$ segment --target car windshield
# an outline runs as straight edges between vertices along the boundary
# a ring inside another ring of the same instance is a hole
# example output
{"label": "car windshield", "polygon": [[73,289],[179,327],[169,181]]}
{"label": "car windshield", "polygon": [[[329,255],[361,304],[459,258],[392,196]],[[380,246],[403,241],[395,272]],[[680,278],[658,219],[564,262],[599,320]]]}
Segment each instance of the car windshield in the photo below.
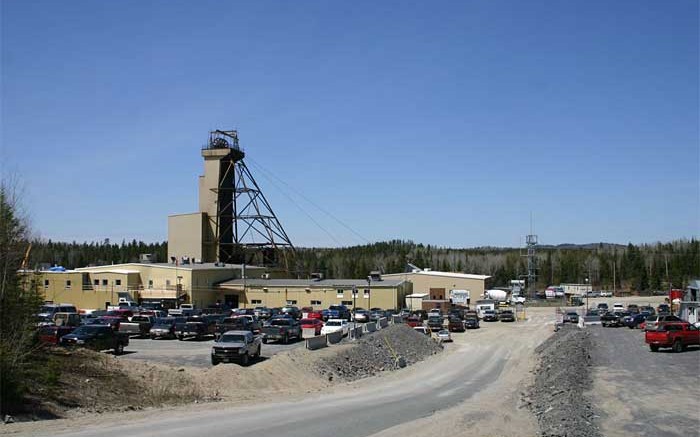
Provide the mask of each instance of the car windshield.
{"label": "car windshield", "polygon": [[247,336],[240,334],[228,334],[224,335],[220,338],[219,342],[226,343],[241,343],[245,342],[245,337]]}
{"label": "car windshield", "polygon": [[39,312],[42,313],[52,313],[56,311],[56,307],[52,306],[48,306],[44,305],[45,306],[41,306]]}
{"label": "car windshield", "polygon": [[299,322],[302,324],[315,324],[317,319],[303,319]]}
{"label": "car windshield", "polygon": [[87,325],[86,325],[79,327],[73,331],[73,334],[82,335],[90,334],[94,334],[103,329],[102,328],[101,326]]}
{"label": "car windshield", "polygon": [[289,319],[275,319],[270,322],[270,324],[273,326],[288,326],[290,323]]}
{"label": "car windshield", "polygon": [[341,322],[339,321],[328,321],[326,324],[326,326],[342,326]]}

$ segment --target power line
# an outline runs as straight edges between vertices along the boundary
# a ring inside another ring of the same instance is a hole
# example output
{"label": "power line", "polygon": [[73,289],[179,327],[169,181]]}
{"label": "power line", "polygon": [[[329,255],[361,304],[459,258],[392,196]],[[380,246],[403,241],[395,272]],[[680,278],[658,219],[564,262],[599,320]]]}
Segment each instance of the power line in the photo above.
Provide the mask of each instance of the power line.
{"label": "power line", "polygon": [[353,234],[362,240],[367,243],[371,243],[369,240],[357,232],[344,222],[328,211],[323,208],[307,197],[293,188],[289,184],[282,180],[273,173],[267,170],[255,161],[248,157],[247,159],[254,165],[263,172],[268,174],[287,187],[293,192],[322,212],[334,220]]}
{"label": "power line", "polygon": [[[259,173],[268,181],[274,186],[295,206],[312,221],[315,225],[329,236],[334,242],[340,246],[343,244],[338,240],[325,228],[309,213],[305,210],[290,196],[278,185],[269,177],[263,172]],[[254,162],[249,159],[253,165],[257,166],[259,170],[263,170]]]}

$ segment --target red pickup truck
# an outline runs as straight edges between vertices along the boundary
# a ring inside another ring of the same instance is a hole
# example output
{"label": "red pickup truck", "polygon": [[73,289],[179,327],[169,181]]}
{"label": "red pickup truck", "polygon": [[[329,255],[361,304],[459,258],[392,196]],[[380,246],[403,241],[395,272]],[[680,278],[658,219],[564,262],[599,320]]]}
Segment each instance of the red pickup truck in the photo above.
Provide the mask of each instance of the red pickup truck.
{"label": "red pickup truck", "polygon": [[645,336],[645,340],[652,352],[656,352],[661,348],[671,348],[675,352],[680,352],[690,345],[700,345],[700,329],[689,323],[685,322],[669,322],[660,326],[654,331],[646,331]]}

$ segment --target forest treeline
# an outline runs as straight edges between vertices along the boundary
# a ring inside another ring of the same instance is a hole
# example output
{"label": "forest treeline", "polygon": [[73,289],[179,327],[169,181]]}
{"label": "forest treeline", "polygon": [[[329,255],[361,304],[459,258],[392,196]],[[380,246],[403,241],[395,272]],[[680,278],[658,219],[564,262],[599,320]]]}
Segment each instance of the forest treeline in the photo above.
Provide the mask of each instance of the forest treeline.
{"label": "forest treeline", "polygon": [[[700,278],[700,241],[695,239],[683,239],[665,243],[622,246],[602,243],[582,246],[569,245],[541,247],[537,250],[538,277],[537,288],[541,289],[549,285],[565,283],[584,283],[587,277],[595,289],[612,289],[615,277],[615,288],[640,291],[685,287],[690,279]],[[336,248],[297,248],[290,264],[298,277],[306,277],[313,272],[322,272],[327,278],[365,278],[371,270],[380,270],[386,273],[404,272],[408,262],[422,268],[489,275],[493,277],[493,286],[506,286],[510,280],[524,277],[527,273],[527,262],[524,249],[487,247],[458,249],[419,244],[410,241],[394,240],[359,246]],[[117,244],[106,241],[99,243],[54,242],[50,241],[34,241],[31,252],[30,266],[35,268],[41,264],[61,265],[67,268],[138,261],[140,253],[152,253],[160,262],[166,262],[168,242],[148,243],[133,241]]]}

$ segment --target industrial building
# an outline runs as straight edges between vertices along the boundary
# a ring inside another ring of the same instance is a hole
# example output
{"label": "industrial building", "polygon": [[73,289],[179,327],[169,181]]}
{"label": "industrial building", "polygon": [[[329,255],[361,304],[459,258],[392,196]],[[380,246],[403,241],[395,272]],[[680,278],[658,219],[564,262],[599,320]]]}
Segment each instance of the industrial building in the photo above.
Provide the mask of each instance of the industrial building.
{"label": "industrial building", "polygon": [[156,302],[168,307],[174,307],[182,303],[193,303],[199,307],[204,307],[217,303],[225,303],[234,308],[239,304],[238,295],[225,295],[216,285],[223,281],[243,277],[243,270],[248,277],[275,277],[277,273],[258,266],[245,266],[233,264],[213,263],[164,264],[160,263],[128,263],[121,264],[79,268],[72,270],[26,271],[20,272],[27,284],[42,293],[46,301],[58,303],[70,303],[81,309],[103,309],[107,306],[116,304],[121,297],[138,302]]}
{"label": "industrial building", "polygon": [[236,279],[223,282],[218,285],[223,295],[236,295],[241,307],[254,307],[258,306],[277,307],[292,305],[299,307],[312,307],[316,309],[327,308],[331,305],[343,304],[351,308],[355,307],[368,309],[374,307],[385,309],[396,309],[402,307],[406,295],[411,293],[411,283],[401,278],[389,279],[382,277],[369,282],[365,279],[267,279]]}
{"label": "industrial building", "polygon": [[466,304],[480,298],[490,286],[490,276],[452,272],[434,271],[430,269],[423,269],[409,263],[407,272],[382,275],[386,279],[402,279],[412,284],[412,294],[409,301],[405,303],[406,307],[421,308],[420,300],[450,301],[454,292],[458,292],[461,300],[466,296]]}

